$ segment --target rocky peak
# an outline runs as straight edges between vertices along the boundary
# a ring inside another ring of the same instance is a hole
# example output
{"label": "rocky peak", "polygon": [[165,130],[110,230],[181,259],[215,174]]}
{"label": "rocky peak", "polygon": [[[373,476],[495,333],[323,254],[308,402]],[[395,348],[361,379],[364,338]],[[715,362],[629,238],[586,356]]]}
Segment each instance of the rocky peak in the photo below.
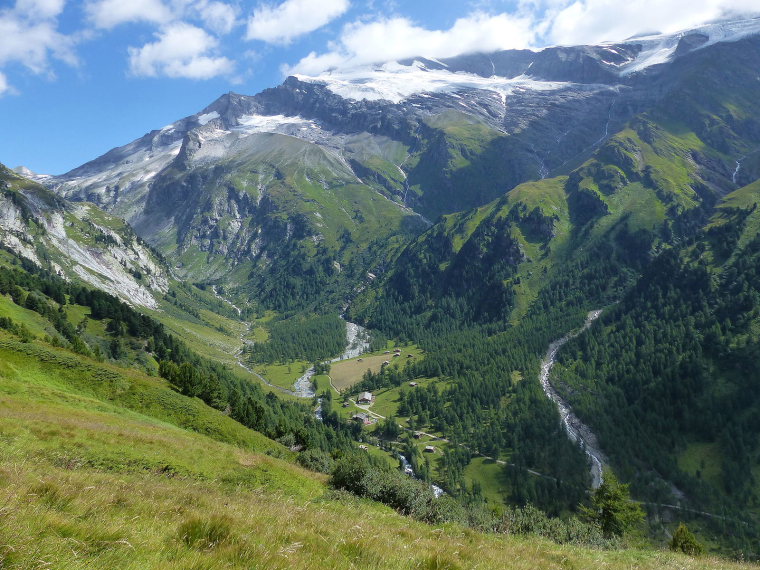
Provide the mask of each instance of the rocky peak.
{"label": "rocky peak", "polygon": [[239,118],[246,115],[257,114],[261,112],[260,106],[257,101],[256,97],[244,95],[232,92],[228,92],[217,99],[195,116],[201,125],[205,124],[205,120],[209,117],[214,115],[221,120],[224,128],[231,128],[238,124]]}

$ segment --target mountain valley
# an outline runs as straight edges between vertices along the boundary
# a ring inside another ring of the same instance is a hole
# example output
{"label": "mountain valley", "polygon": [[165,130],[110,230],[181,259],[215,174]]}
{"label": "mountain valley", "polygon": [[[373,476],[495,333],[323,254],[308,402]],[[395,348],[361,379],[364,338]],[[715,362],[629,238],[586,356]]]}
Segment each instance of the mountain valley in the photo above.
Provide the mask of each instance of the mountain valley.
{"label": "mountain valley", "polygon": [[[0,486],[0,568],[30,568],[52,559],[67,567],[531,568],[536,567],[740,568],[760,561],[760,264],[760,18],[717,22],[676,34],[651,34],[613,43],[401,60],[288,78],[254,96],[227,93],[201,110],[58,176],[0,166]],[[612,488],[635,514],[617,531],[604,525],[595,501]],[[679,523],[687,523],[708,556],[668,553]],[[560,400],[586,435],[569,437],[556,405]]]}

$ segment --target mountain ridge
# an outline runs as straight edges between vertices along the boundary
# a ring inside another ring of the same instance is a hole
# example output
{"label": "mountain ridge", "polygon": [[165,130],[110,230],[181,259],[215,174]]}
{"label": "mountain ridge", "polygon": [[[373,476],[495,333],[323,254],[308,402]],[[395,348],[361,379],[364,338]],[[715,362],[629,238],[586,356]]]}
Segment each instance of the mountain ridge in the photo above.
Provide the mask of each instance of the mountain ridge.
{"label": "mountain ridge", "polygon": [[[687,61],[706,59],[713,50],[750,41],[760,20],[754,19],[736,24],[716,24],[701,31],[703,41],[688,33],[653,37],[602,46],[554,47],[535,52],[512,51],[439,60],[414,60],[310,78],[289,77],[283,84],[252,96],[226,93],[197,113],[149,133],[63,175],[40,180],[66,198],[92,202],[132,223],[143,238],[173,262],[180,273],[197,281],[233,280],[240,288],[245,271],[258,275],[266,289],[269,264],[283,269],[278,248],[283,239],[318,264],[346,266],[358,244],[338,247],[333,237],[349,231],[352,243],[359,234],[380,242],[395,234],[405,242],[429,219],[483,205],[521,183],[571,171],[631,118],[665,100],[689,72]],[[329,282],[346,292],[360,283],[321,269],[323,287]],[[371,94],[382,81],[387,89],[404,88],[408,96],[381,100]],[[649,52],[646,66],[627,74],[623,72]],[[378,264],[365,263],[356,276],[377,270]],[[313,244],[324,244],[323,261],[313,250]],[[368,224],[381,209],[382,226]],[[182,205],[190,195],[192,205],[173,208],[178,196]],[[350,97],[354,88],[369,96]],[[492,67],[490,76],[484,68],[486,58]]]}

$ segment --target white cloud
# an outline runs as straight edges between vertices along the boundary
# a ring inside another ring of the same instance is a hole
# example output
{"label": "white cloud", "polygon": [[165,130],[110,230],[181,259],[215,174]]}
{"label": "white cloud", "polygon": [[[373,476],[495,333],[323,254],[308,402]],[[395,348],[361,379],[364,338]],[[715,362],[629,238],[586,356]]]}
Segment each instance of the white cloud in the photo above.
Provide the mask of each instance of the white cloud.
{"label": "white cloud", "polygon": [[35,19],[45,19],[54,18],[61,14],[64,8],[65,0],[17,0],[16,5],[16,12]]}
{"label": "white cloud", "polygon": [[465,53],[527,47],[534,43],[535,36],[532,20],[505,14],[491,15],[480,12],[458,19],[449,30],[430,30],[417,25],[405,18],[384,19],[367,23],[357,22],[345,26],[338,41],[328,44],[329,51],[323,54],[311,53],[285,72],[294,73],[315,74],[334,67],[342,67],[394,60],[417,56],[423,56],[436,58],[449,57]]}
{"label": "white cloud", "polygon": [[578,1],[556,3],[551,13],[551,23],[548,27],[546,39],[552,43],[568,45],[586,43],[597,43],[603,41],[619,41],[642,32],[656,31],[670,33],[696,26],[732,13],[758,12],[757,0],[704,0],[697,2],[693,0],[639,0],[635,2],[614,2],[610,0],[576,0]]}
{"label": "white cloud", "polygon": [[85,8],[88,17],[96,27],[104,29],[111,29],[121,24],[140,21],[160,24],[168,22],[173,18],[172,11],[160,0],[95,0],[88,2]]}
{"label": "white cloud", "polygon": [[238,9],[234,6],[216,1],[208,2],[204,0],[196,4],[194,8],[207,28],[220,35],[229,33],[235,25],[238,13]]}
{"label": "white cloud", "polygon": [[[86,8],[88,17],[94,26],[107,30],[123,24],[139,22],[157,25],[156,40],[139,47],[128,47],[130,73],[135,76],[204,79],[231,74],[235,62],[218,54],[220,42],[209,31],[221,36],[229,33],[235,26],[238,14],[238,7],[216,0],[90,0]],[[54,1],[50,0],[32,0],[37,1]]]}
{"label": "white cloud", "polygon": [[138,48],[132,47],[128,48],[130,72],[136,76],[205,79],[232,73],[235,64],[227,58],[215,55],[219,41],[202,29],[183,22],[178,22],[168,26],[156,34],[158,40]]}
{"label": "white cloud", "polygon": [[[357,21],[344,26],[338,38],[329,42],[324,53],[312,52],[292,66],[283,66],[283,72],[314,75],[329,69],[389,61],[418,56],[439,58],[471,53],[562,44],[566,45],[598,43],[606,40],[619,41],[641,32],[654,31],[670,33],[689,28],[729,15],[759,13],[757,0],[644,0],[624,3],[617,0],[519,0],[513,13],[476,11],[456,21],[450,29],[430,30],[403,17],[386,18],[369,21]],[[479,0],[470,4],[493,9],[498,2]]]}
{"label": "white cloud", "polygon": [[286,0],[277,6],[269,5],[263,5],[255,9],[248,22],[246,40],[262,40],[269,43],[284,44],[289,43],[295,38],[318,29],[345,13],[350,5],[349,0]]}
{"label": "white cloud", "polygon": [[10,86],[9,85],[6,77],[4,74],[0,72],[0,95],[2,95],[10,90]]}
{"label": "white cloud", "polygon": [[[96,27],[102,29],[110,29],[123,24],[138,22],[143,22],[160,25],[164,25],[190,19],[202,23],[203,27],[220,35],[229,33],[235,25],[239,10],[236,6],[215,0],[89,0],[84,8],[89,20]],[[32,2],[53,2],[61,0],[24,0]]]}
{"label": "white cloud", "polygon": [[[0,67],[13,63],[19,63],[35,73],[50,73],[50,57],[61,60],[71,65],[77,65],[77,59],[74,50],[74,39],[58,32],[56,17],[63,11],[64,4],[62,0],[19,0],[13,9],[0,10]],[[6,92],[10,88],[5,75],[4,82]]]}

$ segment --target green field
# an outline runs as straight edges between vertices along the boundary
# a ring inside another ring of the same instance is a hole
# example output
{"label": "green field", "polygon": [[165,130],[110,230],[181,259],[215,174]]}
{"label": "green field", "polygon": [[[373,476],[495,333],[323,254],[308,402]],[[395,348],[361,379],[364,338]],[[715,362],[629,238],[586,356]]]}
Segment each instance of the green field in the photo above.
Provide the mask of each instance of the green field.
{"label": "green field", "polygon": [[677,459],[679,468],[688,473],[695,475],[699,472],[699,477],[712,484],[720,484],[721,480],[721,467],[723,458],[720,448],[717,443],[690,443],[682,453],[678,455]]}
{"label": "green field", "polygon": [[507,484],[504,470],[506,466],[498,464],[493,460],[480,457],[475,457],[465,469],[464,476],[465,480],[468,485],[475,483],[480,486],[481,491],[484,497],[490,502],[495,505],[500,505],[504,504],[505,494],[504,490]]}
{"label": "green field", "polygon": [[407,355],[411,354],[418,359],[424,355],[417,346],[412,345],[400,347],[402,352],[400,357],[394,358],[393,353],[395,347],[389,344],[389,352],[382,351],[363,355],[357,358],[336,362],[331,365],[330,375],[334,386],[337,390],[342,392],[360,381],[364,373],[368,370],[376,373],[380,371],[383,362],[388,361],[393,366],[398,367],[403,366],[408,359]]}
{"label": "green field", "polygon": [[295,361],[288,364],[263,364],[253,366],[254,370],[260,374],[274,385],[285,389],[292,390],[293,386],[297,379],[303,375],[310,365],[304,361]]}
{"label": "green field", "polygon": [[[398,387],[388,388],[379,391],[374,394],[375,399],[370,409],[376,413],[387,417],[393,415],[397,415],[399,393],[403,390],[410,391],[431,385],[436,385],[439,391],[445,389],[447,382],[437,378],[420,378],[413,381],[418,384],[415,388],[406,383]],[[400,423],[405,424],[408,418],[402,417],[397,417]]]}
{"label": "green field", "polygon": [[53,328],[47,320],[35,312],[27,310],[15,304],[9,296],[5,295],[0,295],[0,316],[9,317],[14,321],[27,327],[32,334],[36,336],[42,336],[55,332]]}

